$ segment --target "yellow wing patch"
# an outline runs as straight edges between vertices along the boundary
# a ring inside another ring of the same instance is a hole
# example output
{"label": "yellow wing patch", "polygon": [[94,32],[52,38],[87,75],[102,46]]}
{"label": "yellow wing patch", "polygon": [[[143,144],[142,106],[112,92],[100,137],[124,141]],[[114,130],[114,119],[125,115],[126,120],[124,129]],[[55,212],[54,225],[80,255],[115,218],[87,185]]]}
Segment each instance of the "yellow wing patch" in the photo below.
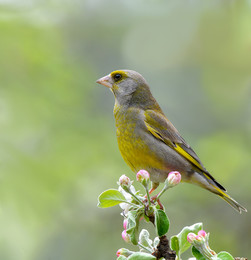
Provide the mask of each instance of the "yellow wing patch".
{"label": "yellow wing patch", "polygon": [[173,148],[178,152],[178,153],[184,157],[189,161],[196,166],[201,170],[204,171],[203,167],[200,164],[197,160],[196,160],[187,152],[181,147],[177,144],[176,143],[176,147]]}
{"label": "yellow wing patch", "polygon": [[157,133],[159,132],[157,131],[153,128],[146,122],[145,123],[149,132],[158,139],[159,139],[165,143],[170,146],[172,146],[171,141],[163,138],[161,135],[162,134]]}
{"label": "yellow wing patch", "polygon": [[146,122],[145,123],[149,132],[151,132],[151,134],[155,136],[157,138],[164,142],[164,139],[160,136],[162,135],[159,135],[157,131],[153,128]]}
{"label": "yellow wing patch", "polygon": [[173,149],[178,153],[181,155],[194,165],[204,172],[204,169],[202,165],[192,156],[182,148],[179,144],[171,142],[169,139],[165,138],[162,137],[160,133],[153,128],[146,122],[145,123],[146,125],[148,130],[153,136],[162,141],[172,148]]}

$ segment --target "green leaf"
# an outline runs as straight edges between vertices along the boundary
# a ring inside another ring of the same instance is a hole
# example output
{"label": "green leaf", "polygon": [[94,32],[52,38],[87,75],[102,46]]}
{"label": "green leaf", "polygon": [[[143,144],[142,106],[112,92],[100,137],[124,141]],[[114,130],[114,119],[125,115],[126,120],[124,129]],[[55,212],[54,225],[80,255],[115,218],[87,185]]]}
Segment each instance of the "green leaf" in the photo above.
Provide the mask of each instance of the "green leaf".
{"label": "green leaf", "polygon": [[[201,223],[197,223],[195,224],[190,226],[184,227],[178,235],[175,236],[178,237],[179,242],[179,254],[181,254],[188,249],[191,245],[187,240],[187,237],[188,233],[192,232],[196,234],[198,233],[198,231],[203,229],[203,224]],[[177,253],[178,255],[178,252],[176,252]],[[172,238],[171,239],[172,241]]]}
{"label": "green leaf", "polygon": [[129,235],[130,234],[134,231],[132,230],[135,229],[136,225],[137,212],[136,210],[132,210],[128,212],[127,221],[128,221],[127,223],[127,227],[126,231]]}
{"label": "green leaf", "polygon": [[192,253],[194,257],[196,257],[197,260],[206,260],[206,259],[193,245],[192,249]]}
{"label": "green leaf", "polygon": [[128,259],[124,256],[122,255],[118,257],[117,260],[126,260]]}
{"label": "green leaf", "polygon": [[169,220],[164,211],[159,209],[156,209],[155,212],[155,224],[158,236],[160,237],[164,235],[168,232],[169,226]]}
{"label": "green leaf", "polygon": [[142,229],[139,236],[139,243],[146,247],[147,248],[151,250],[152,250],[152,240],[150,239],[150,235],[148,231],[146,229]]}
{"label": "green leaf", "polygon": [[177,255],[179,252],[179,240],[177,236],[172,236],[170,245],[171,249],[175,251]]}
{"label": "green leaf", "polygon": [[127,228],[126,232],[129,234],[131,242],[135,245],[139,244],[138,243],[137,235],[138,233],[139,220],[142,215],[143,214],[141,210],[132,210],[128,212],[128,218],[127,216],[128,221]]}
{"label": "green leaf", "polygon": [[234,260],[234,258],[227,252],[223,251],[221,252],[216,256],[221,260]]}
{"label": "green leaf", "polygon": [[152,255],[147,253],[141,252],[136,252],[134,253],[128,257],[128,260],[156,260],[156,258]]}
{"label": "green leaf", "polygon": [[98,200],[98,207],[103,208],[111,207],[119,204],[126,201],[125,197],[117,190],[115,189],[109,189],[100,194]]}
{"label": "green leaf", "polygon": [[148,222],[150,221],[149,217],[144,214],[143,216],[145,221]]}

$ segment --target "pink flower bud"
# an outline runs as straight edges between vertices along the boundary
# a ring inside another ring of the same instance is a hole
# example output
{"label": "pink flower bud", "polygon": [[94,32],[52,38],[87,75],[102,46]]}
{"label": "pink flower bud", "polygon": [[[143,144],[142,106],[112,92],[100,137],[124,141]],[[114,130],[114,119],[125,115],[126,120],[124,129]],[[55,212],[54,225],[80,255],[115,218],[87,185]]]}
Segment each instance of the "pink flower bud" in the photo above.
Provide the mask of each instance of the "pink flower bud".
{"label": "pink flower bud", "polygon": [[122,250],[122,248],[120,249],[116,252],[117,257],[119,257],[122,253],[123,248]]}
{"label": "pink flower bud", "polygon": [[133,252],[128,250],[129,249],[124,248],[120,248],[116,253],[116,254],[118,258],[121,254],[122,255],[126,257],[130,256]]}
{"label": "pink flower bud", "polygon": [[187,240],[189,243],[193,243],[196,239],[196,235],[193,233],[189,233],[187,236]]}
{"label": "pink flower bud", "polygon": [[130,238],[129,234],[127,234],[126,230],[123,230],[122,233],[122,237],[125,242],[129,243],[130,242]]}
{"label": "pink flower bud", "polygon": [[192,244],[200,253],[208,259],[212,259],[210,258],[213,257],[217,256],[217,255],[214,251],[210,249],[208,242],[209,237],[209,233],[207,234],[204,230],[200,230],[197,235],[193,233],[189,233],[187,236],[187,238],[188,242]]}
{"label": "pink flower bud", "polygon": [[124,187],[128,187],[129,188],[131,186],[132,182],[129,178],[130,177],[125,176],[127,175],[122,175],[119,179],[119,180],[118,184],[123,187],[124,185]]}
{"label": "pink flower bud", "polygon": [[170,186],[174,186],[180,183],[181,179],[181,174],[177,171],[173,171],[169,173],[167,179]]}
{"label": "pink flower bud", "polygon": [[200,230],[198,233],[198,235],[202,237],[206,237],[207,233],[203,230]]}
{"label": "pink flower bud", "polygon": [[196,241],[202,243],[204,240],[202,236],[198,235],[196,237]]}
{"label": "pink flower bud", "polygon": [[150,178],[150,177],[149,173],[145,170],[140,170],[136,175],[137,181],[142,182],[144,180],[148,181]]}
{"label": "pink flower bud", "polygon": [[128,219],[127,221],[126,217],[123,222],[123,227],[125,231],[127,228]]}

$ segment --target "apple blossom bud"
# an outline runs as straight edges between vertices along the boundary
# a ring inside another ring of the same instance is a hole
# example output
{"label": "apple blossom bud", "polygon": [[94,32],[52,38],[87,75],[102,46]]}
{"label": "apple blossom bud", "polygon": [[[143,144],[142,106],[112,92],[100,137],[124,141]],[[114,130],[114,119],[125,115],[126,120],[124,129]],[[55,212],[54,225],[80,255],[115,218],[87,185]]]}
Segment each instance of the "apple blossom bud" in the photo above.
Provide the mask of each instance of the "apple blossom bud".
{"label": "apple blossom bud", "polygon": [[125,187],[129,188],[131,186],[132,182],[129,177],[125,176],[127,175],[123,175],[119,178],[119,182],[118,183],[122,188]]}
{"label": "apple blossom bud", "polygon": [[125,231],[127,228],[128,219],[127,221],[126,217],[123,222],[123,227]]}
{"label": "apple blossom bud", "polygon": [[119,249],[116,253],[116,256],[119,257],[122,253],[123,248]]}
{"label": "apple blossom bud", "polygon": [[145,170],[141,170],[136,174],[137,180],[137,181],[142,182],[143,180],[147,180],[148,181],[150,177],[149,173]]}
{"label": "apple blossom bud", "polygon": [[117,257],[120,257],[118,256],[122,255],[126,257],[130,256],[133,252],[125,248],[120,248],[116,253]]}
{"label": "apple blossom bud", "polygon": [[200,230],[198,233],[199,236],[206,237],[207,233],[203,230]]}
{"label": "apple blossom bud", "polygon": [[129,234],[127,234],[126,230],[123,230],[122,233],[122,237],[125,242],[129,243],[130,242],[130,238]]}
{"label": "apple blossom bud", "polygon": [[196,235],[196,241],[200,243],[203,243],[204,241],[203,237],[199,235]]}
{"label": "apple blossom bud", "polygon": [[189,233],[187,236],[187,240],[189,243],[193,243],[196,239],[196,235],[193,233]]}
{"label": "apple blossom bud", "polygon": [[169,173],[167,179],[169,186],[174,186],[180,183],[181,179],[181,174],[177,171],[173,171]]}
{"label": "apple blossom bud", "polygon": [[204,230],[200,230],[197,235],[193,233],[189,233],[187,236],[187,241],[193,245],[202,255],[206,257],[206,259],[215,259],[211,257],[214,257],[218,255],[214,252],[214,251],[210,249],[209,244],[209,233],[207,234]]}
{"label": "apple blossom bud", "polygon": [[137,181],[141,183],[145,188],[148,188],[148,186],[150,182],[150,177],[149,173],[145,170],[140,170],[136,175]]}

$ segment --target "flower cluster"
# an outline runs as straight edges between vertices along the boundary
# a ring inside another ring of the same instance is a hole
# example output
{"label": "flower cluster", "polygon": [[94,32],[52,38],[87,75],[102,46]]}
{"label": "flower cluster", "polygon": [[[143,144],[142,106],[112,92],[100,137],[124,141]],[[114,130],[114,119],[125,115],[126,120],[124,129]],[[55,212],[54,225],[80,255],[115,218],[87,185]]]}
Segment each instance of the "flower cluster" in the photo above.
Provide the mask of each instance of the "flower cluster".
{"label": "flower cluster", "polygon": [[217,255],[209,246],[209,233],[207,233],[203,230],[200,230],[197,235],[194,233],[189,233],[187,236],[187,241],[191,244],[204,256],[210,259],[213,257],[217,257]]}
{"label": "flower cluster", "polygon": [[[119,179],[118,184],[119,186],[118,191],[122,194],[125,199],[125,201],[119,204],[123,210],[122,214],[124,217],[123,226],[122,237],[125,242],[134,244],[139,246],[141,250],[146,251],[148,255],[151,259],[155,257],[148,253],[153,253],[157,246],[159,241],[158,237],[155,238],[154,243],[149,237],[148,231],[143,229],[140,233],[138,239],[137,237],[139,221],[144,218],[148,220],[152,217],[158,233],[159,237],[163,236],[168,230],[169,226],[169,221],[163,210],[161,208],[159,204],[159,197],[168,189],[178,184],[181,180],[181,176],[179,172],[170,172],[167,178],[163,189],[154,197],[150,198],[149,188],[150,184],[150,174],[145,170],[140,170],[136,175],[136,179],[145,188],[146,194],[145,196],[140,195],[134,188],[133,183],[126,175],[122,175]],[[122,248],[117,251],[117,257],[127,257],[134,253],[124,248]],[[141,254],[147,254],[142,252]]]}
{"label": "flower cluster", "polygon": [[[202,223],[198,223],[183,228],[179,234],[175,235],[170,238],[170,246],[165,246],[169,243],[166,235],[169,229],[169,220],[165,212],[164,208],[159,199],[165,191],[179,184],[181,180],[181,175],[178,171],[173,171],[169,173],[164,183],[164,186],[158,194],[152,197],[149,195],[154,191],[155,185],[149,191],[150,181],[150,174],[145,170],[140,170],[136,176],[137,181],[144,187],[146,195],[144,196],[134,188],[133,183],[126,175],[122,175],[119,179],[118,184],[118,189],[109,189],[101,193],[98,199],[98,207],[103,208],[112,207],[118,205],[122,208],[123,224],[122,238],[126,242],[138,246],[140,250],[136,252],[131,251],[123,247],[116,252],[117,260],[134,260],[138,259],[151,260],[161,259],[168,254],[172,259],[181,260],[181,254],[185,251],[192,245],[192,255],[197,259],[224,260],[233,260],[234,258],[227,252],[223,251],[216,254],[209,246],[209,233],[204,232]],[[145,228],[140,231],[139,227],[142,220],[153,223],[156,230],[157,236],[152,240],[148,231]]]}

